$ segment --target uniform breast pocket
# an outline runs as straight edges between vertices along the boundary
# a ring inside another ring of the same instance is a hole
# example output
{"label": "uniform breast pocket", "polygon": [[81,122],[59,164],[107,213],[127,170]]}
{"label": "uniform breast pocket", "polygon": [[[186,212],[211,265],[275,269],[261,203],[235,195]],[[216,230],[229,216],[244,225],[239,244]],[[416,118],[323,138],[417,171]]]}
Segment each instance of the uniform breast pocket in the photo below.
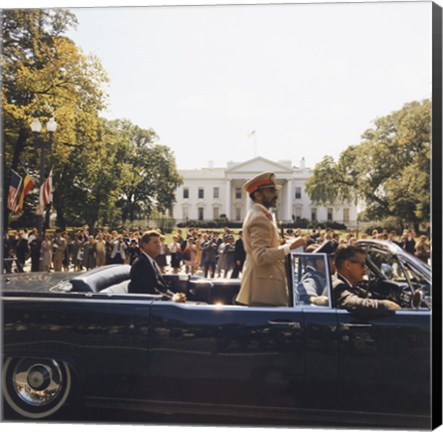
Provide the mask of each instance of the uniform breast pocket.
{"label": "uniform breast pocket", "polygon": [[280,269],[275,267],[263,267],[257,271],[257,278],[260,279],[269,280],[284,281],[285,279],[285,273],[284,269]]}

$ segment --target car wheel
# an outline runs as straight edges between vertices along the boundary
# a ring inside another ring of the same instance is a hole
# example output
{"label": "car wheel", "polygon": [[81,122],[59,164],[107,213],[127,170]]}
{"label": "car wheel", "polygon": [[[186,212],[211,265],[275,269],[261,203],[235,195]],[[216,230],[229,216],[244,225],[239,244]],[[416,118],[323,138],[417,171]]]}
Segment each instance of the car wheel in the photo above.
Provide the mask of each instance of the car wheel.
{"label": "car wheel", "polygon": [[67,400],[71,390],[72,381],[69,366],[64,362],[53,359],[35,358],[9,358],[5,361],[2,373],[2,389],[5,400],[12,410],[21,416],[32,419],[41,419],[52,415],[61,409]]}

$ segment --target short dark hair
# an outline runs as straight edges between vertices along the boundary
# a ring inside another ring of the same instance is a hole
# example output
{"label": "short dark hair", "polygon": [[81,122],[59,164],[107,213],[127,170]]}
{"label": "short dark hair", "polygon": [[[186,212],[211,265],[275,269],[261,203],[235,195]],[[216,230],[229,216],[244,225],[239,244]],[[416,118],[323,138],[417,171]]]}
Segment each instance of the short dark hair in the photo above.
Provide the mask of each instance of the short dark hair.
{"label": "short dark hair", "polygon": [[149,243],[152,237],[161,237],[160,233],[158,231],[154,230],[150,230],[143,233],[142,237],[140,239],[140,243]]}
{"label": "short dark hair", "polygon": [[356,257],[358,255],[365,255],[365,251],[359,247],[354,245],[341,245],[336,249],[335,256],[335,264],[337,268],[341,268],[342,265],[344,261],[349,260]]}

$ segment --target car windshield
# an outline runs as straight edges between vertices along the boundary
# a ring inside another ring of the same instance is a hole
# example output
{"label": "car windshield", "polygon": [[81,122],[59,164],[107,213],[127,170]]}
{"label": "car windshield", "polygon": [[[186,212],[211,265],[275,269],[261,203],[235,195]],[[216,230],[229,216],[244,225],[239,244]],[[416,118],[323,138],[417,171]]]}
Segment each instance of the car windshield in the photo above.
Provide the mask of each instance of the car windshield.
{"label": "car windshield", "polygon": [[[394,255],[385,250],[373,248],[367,251],[366,259],[369,270],[369,274],[376,278],[384,280],[391,281],[410,287],[411,294],[420,289],[426,302],[431,305],[431,291],[430,268],[426,264],[419,262],[415,262],[406,255]],[[422,270],[427,268],[428,272]]]}
{"label": "car windshield", "polygon": [[292,264],[292,272],[290,281],[292,288],[295,306],[301,304],[319,306],[330,306],[329,296],[330,288],[330,271],[328,259],[325,254],[294,254],[291,256]]}

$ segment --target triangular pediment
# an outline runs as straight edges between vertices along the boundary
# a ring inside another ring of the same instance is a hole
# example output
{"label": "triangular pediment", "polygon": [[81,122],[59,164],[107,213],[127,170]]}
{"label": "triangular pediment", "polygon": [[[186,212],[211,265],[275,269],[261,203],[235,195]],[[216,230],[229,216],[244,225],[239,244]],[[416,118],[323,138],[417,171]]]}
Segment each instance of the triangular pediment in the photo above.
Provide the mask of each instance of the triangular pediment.
{"label": "triangular pediment", "polygon": [[278,174],[288,174],[294,172],[291,166],[284,165],[280,163],[272,161],[260,156],[237,164],[231,165],[226,169],[226,174],[256,174],[268,171],[273,172],[277,175]]}

